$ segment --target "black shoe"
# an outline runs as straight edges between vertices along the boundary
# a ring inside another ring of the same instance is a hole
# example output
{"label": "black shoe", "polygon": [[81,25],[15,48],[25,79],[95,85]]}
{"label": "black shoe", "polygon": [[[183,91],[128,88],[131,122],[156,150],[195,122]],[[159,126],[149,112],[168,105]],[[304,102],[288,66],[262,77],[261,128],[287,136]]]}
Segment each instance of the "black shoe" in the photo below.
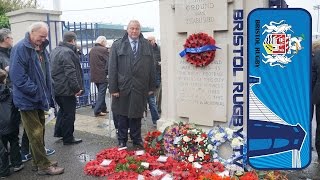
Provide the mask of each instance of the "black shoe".
{"label": "black shoe", "polygon": [[62,143],[65,145],[69,145],[78,144],[82,142],[82,139],[74,138],[70,141],[64,142]]}
{"label": "black shoe", "polygon": [[127,147],[126,144],[127,143],[119,143],[119,148]]}

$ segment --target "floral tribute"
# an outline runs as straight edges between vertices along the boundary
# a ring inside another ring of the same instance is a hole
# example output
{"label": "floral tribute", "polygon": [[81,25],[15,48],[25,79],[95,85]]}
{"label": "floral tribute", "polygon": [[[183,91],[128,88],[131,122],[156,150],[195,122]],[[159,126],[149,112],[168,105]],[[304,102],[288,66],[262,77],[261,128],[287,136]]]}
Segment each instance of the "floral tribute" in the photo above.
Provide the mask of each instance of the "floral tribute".
{"label": "floral tribute", "polygon": [[[233,171],[237,171],[241,168],[233,164],[233,160],[242,155],[239,151],[235,151],[235,149],[240,149],[240,147],[244,145],[244,141],[242,137],[241,137],[235,133],[235,130],[229,128],[225,128],[218,126],[209,131],[208,135],[210,143],[212,144],[212,149],[210,146],[210,148],[212,152],[212,160],[215,162],[220,162],[228,169]],[[231,146],[233,150],[232,153],[231,157],[227,159],[223,159],[223,158],[219,156],[219,146],[223,144],[224,143],[230,143]]]}
{"label": "floral tribute", "polygon": [[[87,163],[84,169],[85,173],[89,175],[100,176],[106,176],[115,172],[116,163],[120,160],[125,158],[128,156],[128,152],[126,151],[119,151],[118,148],[109,148],[111,149],[107,149],[103,150],[96,155],[96,160],[91,161]],[[110,164],[107,166],[101,166],[101,162],[102,163],[104,159],[112,160]]]}
{"label": "floral tribute", "polygon": [[200,129],[191,124],[185,123],[178,123],[180,124],[175,124],[165,130],[164,135],[163,134],[165,148],[168,156],[172,156],[178,160],[190,162],[206,162],[210,161],[211,157],[210,145],[207,136],[207,134]]}
{"label": "floral tribute", "polygon": [[[162,134],[158,131],[150,132],[145,136],[145,151],[130,151],[126,149],[111,148],[100,151],[96,156],[96,159],[89,162],[85,165],[84,170],[85,174],[95,176],[106,176],[110,179],[131,179],[160,180],[165,177],[177,180],[255,180],[264,179],[287,180],[286,174],[278,171],[254,171],[244,172],[243,168],[239,171],[233,168],[233,162],[234,158],[240,156],[235,151],[229,159],[224,159],[219,157],[218,148],[223,143],[229,142],[232,148],[238,148],[243,145],[243,138],[238,136],[235,130],[229,128],[215,127],[207,134],[202,130],[194,126],[196,125],[185,123],[179,123],[171,126],[167,127]],[[164,152],[167,156],[163,156]]]}
{"label": "floral tribute", "polygon": [[195,128],[191,129],[182,131],[181,137],[182,137],[180,142],[179,143],[178,147],[180,151],[179,158],[181,160],[191,162],[201,162],[206,161],[204,162],[209,162],[211,158],[210,155],[210,146],[211,146],[208,141],[207,134],[202,131],[201,129]]}
{"label": "floral tribute", "polygon": [[157,131],[148,132],[144,139],[144,147],[145,151],[151,155],[157,156],[162,155],[164,155],[164,151],[163,140],[161,136],[162,134],[161,132],[156,130]]}
{"label": "floral tribute", "polygon": [[205,33],[200,32],[202,33],[198,33],[190,35],[186,40],[185,44],[184,45],[185,50],[180,53],[181,58],[182,57],[186,54],[186,60],[197,67],[206,66],[211,63],[214,59],[215,55],[215,51],[218,47],[215,46],[215,41],[212,37]]}

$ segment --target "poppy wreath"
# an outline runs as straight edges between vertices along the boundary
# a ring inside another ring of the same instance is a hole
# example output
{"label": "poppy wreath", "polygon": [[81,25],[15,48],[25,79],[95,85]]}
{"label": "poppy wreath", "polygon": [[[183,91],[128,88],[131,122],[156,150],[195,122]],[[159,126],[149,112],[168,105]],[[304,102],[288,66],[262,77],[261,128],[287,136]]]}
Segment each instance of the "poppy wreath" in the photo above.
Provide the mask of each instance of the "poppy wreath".
{"label": "poppy wreath", "polygon": [[190,35],[186,40],[184,47],[185,48],[180,54],[181,57],[186,56],[186,61],[196,66],[197,67],[201,67],[209,65],[214,59],[215,55],[215,50],[220,48],[215,46],[215,41],[212,37],[205,33],[200,32],[202,33],[198,33]]}

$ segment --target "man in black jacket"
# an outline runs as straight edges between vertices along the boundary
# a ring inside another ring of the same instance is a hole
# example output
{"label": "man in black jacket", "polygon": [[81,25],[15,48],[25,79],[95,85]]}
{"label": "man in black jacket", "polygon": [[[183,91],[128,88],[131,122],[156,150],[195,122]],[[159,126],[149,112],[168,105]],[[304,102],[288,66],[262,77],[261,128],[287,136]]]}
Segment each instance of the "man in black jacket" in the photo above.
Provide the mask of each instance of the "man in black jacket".
{"label": "man in black jacket", "polygon": [[82,142],[82,140],[78,139],[73,136],[76,107],[76,96],[80,96],[83,92],[83,82],[82,71],[76,46],[76,34],[73,32],[66,32],[63,37],[63,41],[52,51],[50,56],[51,60],[51,65],[52,69],[51,71],[53,82],[53,86],[55,94],[55,99],[60,108],[58,112],[54,135],[56,137],[63,137],[63,141],[64,145],[76,144]]}

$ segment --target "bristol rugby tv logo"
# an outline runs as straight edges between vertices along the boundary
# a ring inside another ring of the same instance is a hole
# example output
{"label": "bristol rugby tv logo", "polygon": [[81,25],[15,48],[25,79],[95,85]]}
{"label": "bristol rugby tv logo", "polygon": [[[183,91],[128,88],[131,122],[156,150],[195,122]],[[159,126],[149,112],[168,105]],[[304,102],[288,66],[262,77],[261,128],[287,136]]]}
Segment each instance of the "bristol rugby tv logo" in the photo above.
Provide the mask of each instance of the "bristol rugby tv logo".
{"label": "bristol rugby tv logo", "polygon": [[285,68],[287,64],[292,63],[292,57],[298,53],[303,48],[301,45],[301,41],[303,41],[303,35],[300,37],[292,35],[294,32],[291,25],[285,23],[285,19],[278,22],[272,21],[268,24],[264,24],[262,27],[263,31],[262,35],[266,34],[263,44],[266,54],[262,53],[263,57],[262,61],[266,64],[268,64],[272,67],[276,66],[280,66],[281,68]]}

